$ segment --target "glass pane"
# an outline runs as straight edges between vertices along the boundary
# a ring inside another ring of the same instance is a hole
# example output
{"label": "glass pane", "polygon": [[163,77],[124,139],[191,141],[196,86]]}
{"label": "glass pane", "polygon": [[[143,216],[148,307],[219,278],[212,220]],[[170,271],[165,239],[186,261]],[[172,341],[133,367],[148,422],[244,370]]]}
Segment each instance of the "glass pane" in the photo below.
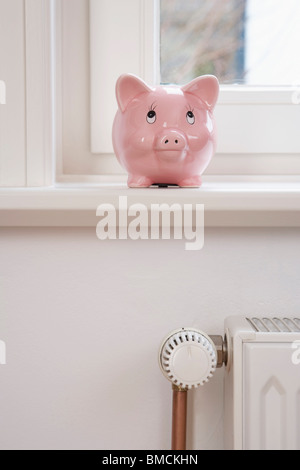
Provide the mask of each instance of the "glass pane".
{"label": "glass pane", "polygon": [[223,84],[240,83],[250,85],[294,85],[300,82],[300,56],[298,50],[300,43],[300,0],[161,0],[161,83],[185,83],[199,75],[208,73],[215,74]]}

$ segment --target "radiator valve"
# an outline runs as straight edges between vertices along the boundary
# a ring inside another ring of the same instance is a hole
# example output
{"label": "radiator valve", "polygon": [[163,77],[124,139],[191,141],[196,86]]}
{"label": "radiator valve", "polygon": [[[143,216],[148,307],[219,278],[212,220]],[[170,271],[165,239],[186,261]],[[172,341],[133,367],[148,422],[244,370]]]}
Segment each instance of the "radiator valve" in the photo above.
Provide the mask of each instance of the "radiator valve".
{"label": "radiator valve", "polygon": [[209,336],[205,333],[199,330],[192,328],[181,328],[170,333],[162,343],[159,353],[159,361],[160,367],[164,375],[178,388],[187,389],[196,388],[200,385],[202,385],[210,379],[218,367],[222,367],[223,363],[226,363],[226,344],[223,340],[222,336]]}

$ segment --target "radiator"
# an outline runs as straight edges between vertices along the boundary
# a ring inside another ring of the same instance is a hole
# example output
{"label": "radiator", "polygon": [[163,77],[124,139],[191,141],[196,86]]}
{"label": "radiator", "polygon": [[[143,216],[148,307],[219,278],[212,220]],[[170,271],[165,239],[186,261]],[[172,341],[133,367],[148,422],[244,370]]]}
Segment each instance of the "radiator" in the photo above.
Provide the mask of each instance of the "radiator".
{"label": "radiator", "polygon": [[225,331],[228,347],[228,361],[225,376],[225,449],[244,450],[300,450],[300,318],[260,318],[230,317],[225,320]]}

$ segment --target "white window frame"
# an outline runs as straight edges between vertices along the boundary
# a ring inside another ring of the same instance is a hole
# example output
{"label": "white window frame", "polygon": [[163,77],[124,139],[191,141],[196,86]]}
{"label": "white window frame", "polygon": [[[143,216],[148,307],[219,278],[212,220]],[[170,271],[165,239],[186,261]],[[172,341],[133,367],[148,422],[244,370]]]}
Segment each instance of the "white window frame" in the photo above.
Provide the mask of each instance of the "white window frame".
{"label": "white window frame", "polygon": [[[218,136],[217,152],[205,174],[210,179],[217,175],[251,177],[259,175],[278,178],[282,176],[300,175],[300,139],[298,139],[298,124],[300,120],[300,107],[295,104],[294,95],[298,92],[297,87],[271,87],[221,86],[220,96],[215,112],[217,120]],[[91,77],[90,107],[91,111],[91,152],[114,160],[111,139],[111,127],[116,108],[116,101],[114,95],[114,85],[119,75],[127,71],[134,72],[151,85],[158,84],[159,77],[159,0],[101,0],[90,0],[90,27],[91,49],[90,53]],[[108,67],[109,54],[118,54],[118,44],[119,34],[123,39],[124,47],[133,51],[130,65],[122,60],[122,53],[119,60]],[[77,181],[81,178],[73,176],[61,172],[63,155],[58,156],[58,182]],[[60,20],[60,0],[56,0],[56,11],[57,25]],[[81,175],[82,181],[97,180],[96,176]],[[101,181],[117,180],[111,173]],[[112,23],[118,34],[110,34]],[[104,120],[102,110],[106,109],[106,115]],[[140,39],[133,43],[133,36]],[[56,135],[60,135],[59,127]],[[119,9],[122,14],[117,15]]]}
{"label": "white window frame", "polygon": [[[179,200],[204,203],[207,211],[206,225],[273,226],[299,226],[300,194],[300,141],[297,130],[300,119],[300,107],[296,104],[299,91],[298,87],[270,88],[222,86],[219,101],[216,109],[219,137],[218,151],[204,177],[204,184],[200,190],[163,190],[132,192],[126,188],[126,175],[117,176],[113,173],[104,175],[92,174],[73,175],[63,171],[62,91],[61,87],[62,59],[61,0],[11,0],[23,8],[25,44],[24,57],[24,90],[21,89],[25,115],[25,135],[22,143],[23,149],[15,147],[6,153],[2,152],[1,167],[7,177],[0,185],[22,189],[0,189],[0,225],[95,225],[95,209],[102,200],[117,203],[117,194],[128,194],[132,201],[151,203],[154,196],[158,202]],[[100,99],[112,110],[110,120],[113,116],[115,103],[113,92],[116,75],[126,71],[124,63],[121,70],[113,70],[104,64],[106,50],[116,50],[113,35],[99,43],[97,8],[106,6],[107,10],[102,25],[111,24],[113,11],[126,2],[127,16],[113,15],[114,28],[136,28],[136,33],[141,39],[132,55],[137,57],[137,70],[132,69],[150,84],[158,79],[158,14],[159,0],[90,0],[91,44],[98,44],[91,52],[91,131],[90,148],[110,164],[115,158],[110,152],[108,136],[112,123],[107,121],[99,134],[107,138],[99,140],[96,132],[101,120],[96,102]],[[138,6],[140,15],[132,15],[130,9]],[[9,86],[7,86],[7,107],[11,99]],[[100,92],[97,88],[98,79]]]}
{"label": "white window frame", "polygon": [[[1,0],[1,7],[7,13],[0,18],[3,21],[0,34],[1,54],[1,62],[5,76],[0,78],[5,83],[6,103],[0,107],[0,165],[1,169],[0,178],[0,187],[23,187],[46,186],[53,184],[54,170],[53,147],[53,119],[51,75],[51,64],[52,60],[51,47],[52,0],[13,0],[9,2]],[[13,35],[13,40],[9,42],[6,34]],[[14,61],[9,60],[12,55]]]}
{"label": "white window frame", "polygon": [[[14,49],[8,48],[7,55],[13,53],[20,56],[20,70],[14,69],[13,73],[23,76],[24,89],[12,90],[8,87],[5,119],[3,105],[0,110],[2,117],[1,127],[5,129],[6,120],[17,125],[22,136],[22,125],[26,129],[22,139],[15,139],[11,132],[2,132],[1,186],[40,187],[68,181],[124,181],[126,176],[116,177],[112,163],[116,164],[111,141],[111,127],[116,108],[114,88],[117,77],[125,71],[135,72],[151,85],[159,81],[159,0],[86,0],[90,6],[90,131],[90,153],[102,157],[113,169],[106,171],[106,175],[85,173],[76,176],[64,171],[62,145],[63,136],[62,121],[62,91],[61,87],[62,73],[62,0],[14,0],[10,3],[23,9],[25,47],[23,51],[20,37]],[[204,175],[208,180],[221,176],[248,177],[263,176],[276,178],[300,175],[300,142],[298,130],[300,120],[299,87],[271,87],[222,86],[216,110],[218,137],[217,153]],[[117,35],[109,34],[111,23],[124,39],[124,46],[132,49],[131,63],[127,65],[121,60],[115,61],[113,66],[107,66],[110,54],[118,54]],[[24,105],[25,120],[15,121],[16,108],[9,109],[13,92],[16,102]],[[101,105],[108,113],[103,120]],[[122,15],[115,14],[122,9]],[[132,38],[139,38],[134,44]],[[134,33],[126,34],[127,30]]]}

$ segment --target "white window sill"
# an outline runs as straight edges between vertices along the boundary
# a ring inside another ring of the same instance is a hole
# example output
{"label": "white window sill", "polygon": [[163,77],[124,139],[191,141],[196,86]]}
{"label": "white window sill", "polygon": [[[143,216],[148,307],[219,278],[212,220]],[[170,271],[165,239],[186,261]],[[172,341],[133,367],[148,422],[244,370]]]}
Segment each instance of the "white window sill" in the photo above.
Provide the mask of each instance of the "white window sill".
{"label": "white window sill", "polygon": [[288,177],[281,180],[269,177],[248,177],[243,182],[240,178],[228,177],[218,177],[205,177],[202,187],[198,189],[166,188],[128,189],[125,183],[88,183],[84,184],[70,183],[59,184],[55,187],[43,188],[8,188],[0,189],[0,226],[5,227],[95,227],[99,219],[96,215],[96,208],[103,203],[113,204],[117,210],[119,202],[119,196],[128,196],[128,206],[135,203],[141,203],[150,208],[151,204],[173,203],[186,204],[204,204],[205,210],[205,226],[218,227],[300,227],[300,176]]}

